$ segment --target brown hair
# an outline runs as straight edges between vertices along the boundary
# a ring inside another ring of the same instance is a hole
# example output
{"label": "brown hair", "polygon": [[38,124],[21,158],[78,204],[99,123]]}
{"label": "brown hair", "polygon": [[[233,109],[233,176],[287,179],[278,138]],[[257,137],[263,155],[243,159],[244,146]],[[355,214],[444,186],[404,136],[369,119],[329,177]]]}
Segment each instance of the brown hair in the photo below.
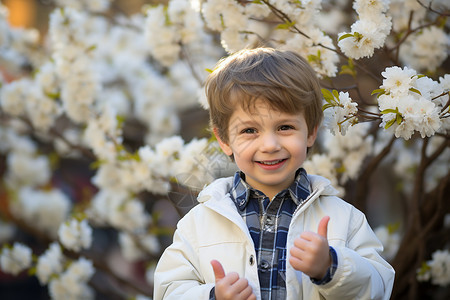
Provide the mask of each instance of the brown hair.
{"label": "brown hair", "polygon": [[320,89],[320,84],[315,72],[305,59],[295,52],[268,48],[258,48],[254,49],[245,49],[237,52],[219,61],[214,70],[206,80],[205,89],[209,106],[211,127],[218,129],[219,136],[224,142],[228,142],[228,131],[229,121],[236,105],[240,105],[249,111],[253,108],[257,99],[263,99],[275,110],[293,114],[303,112],[306,120],[309,134],[319,125],[323,118],[322,105],[322,97]]}

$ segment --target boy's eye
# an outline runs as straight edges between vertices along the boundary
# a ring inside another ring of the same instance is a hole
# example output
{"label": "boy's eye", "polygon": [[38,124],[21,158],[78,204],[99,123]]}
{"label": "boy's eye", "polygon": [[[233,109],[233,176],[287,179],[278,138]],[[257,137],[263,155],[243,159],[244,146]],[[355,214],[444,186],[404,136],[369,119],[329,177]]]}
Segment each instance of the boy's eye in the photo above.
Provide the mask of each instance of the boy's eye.
{"label": "boy's eye", "polygon": [[284,131],[282,130],[288,130],[295,129],[294,126],[290,125],[282,125],[281,127],[280,125],[280,130]]}
{"label": "boy's eye", "polygon": [[246,134],[252,134],[256,133],[256,129],[252,128],[246,128],[242,130],[241,133]]}

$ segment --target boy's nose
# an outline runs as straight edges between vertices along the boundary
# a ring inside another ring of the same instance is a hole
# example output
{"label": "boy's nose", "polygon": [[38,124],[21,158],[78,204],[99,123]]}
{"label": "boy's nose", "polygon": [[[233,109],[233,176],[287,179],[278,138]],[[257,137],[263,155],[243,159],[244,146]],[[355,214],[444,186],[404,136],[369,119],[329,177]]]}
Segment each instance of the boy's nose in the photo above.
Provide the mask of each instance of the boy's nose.
{"label": "boy's nose", "polygon": [[269,152],[267,153],[278,151],[281,149],[281,145],[280,145],[278,137],[277,138],[276,134],[269,133],[262,136],[262,140],[260,150],[263,152]]}

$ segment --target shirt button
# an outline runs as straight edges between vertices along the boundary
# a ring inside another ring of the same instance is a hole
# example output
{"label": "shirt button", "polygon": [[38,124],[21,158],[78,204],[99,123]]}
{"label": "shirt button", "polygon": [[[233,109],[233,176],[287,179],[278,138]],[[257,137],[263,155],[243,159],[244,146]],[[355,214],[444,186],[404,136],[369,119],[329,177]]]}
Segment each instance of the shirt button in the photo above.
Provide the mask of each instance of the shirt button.
{"label": "shirt button", "polygon": [[263,272],[267,271],[270,267],[270,263],[268,261],[264,260],[262,260],[260,264],[260,267]]}
{"label": "shirt button", "polygon": [[255,260],[253,255],[251,255],[249,259],[249,262],[251,266],[254,265]]}

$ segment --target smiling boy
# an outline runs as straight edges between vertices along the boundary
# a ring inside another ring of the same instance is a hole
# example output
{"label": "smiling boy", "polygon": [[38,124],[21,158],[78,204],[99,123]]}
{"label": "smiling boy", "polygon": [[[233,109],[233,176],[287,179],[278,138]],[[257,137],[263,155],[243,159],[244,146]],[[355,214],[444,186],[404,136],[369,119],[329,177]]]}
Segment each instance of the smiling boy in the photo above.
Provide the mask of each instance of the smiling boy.
{"label": "smiling boy", "polygon": [[238,52],[219,62],[205,84],[210,110],[211,126],[222,150],[235,161],[239,169],[234,177],[217,179],[199,194],[199,204],[179,221],[172,245],[165,250],[155,272],[154,299],[389,299],[393,284],[394,270],[378,253],[382,248],[362,213],[336,196],[337,192],[326,178],[306,174],[302,167],[309,147],[313,146],[322,117],[322,103],[319,83],[314,72],[305,60],[293,52],[262,48]]}

